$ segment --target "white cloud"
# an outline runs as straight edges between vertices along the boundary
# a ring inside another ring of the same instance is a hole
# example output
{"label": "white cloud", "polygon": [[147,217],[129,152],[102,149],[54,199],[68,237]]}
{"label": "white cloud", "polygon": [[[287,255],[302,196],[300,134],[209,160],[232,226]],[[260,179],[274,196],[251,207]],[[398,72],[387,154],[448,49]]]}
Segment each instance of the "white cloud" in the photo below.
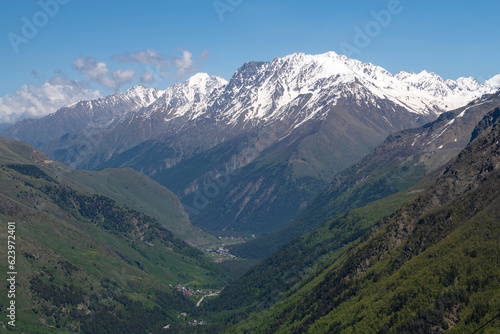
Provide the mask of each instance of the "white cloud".
{"label": "white cloud", "polygon": [[110,88],[117,89],[124,84],[133,81],[136,72],[132,70],[124,70],[120,68],[113,72],[110,72],[105,62],[97,62],[95,58],[91,57],[77,57],[73,63],[74,68],[81,73],[85,74],[86,78],[90,81],[103,85]]}
{"label": "white cloud", "polygon": [[141,82],[147,84],[151,83],[155,81],[154,75],[148,72],[144,72],[140,77]]}
{"label": "white cloud", "polygon": [[182,51],[182,56],[178,57],[172,57],[171,56],[170,61],[173,66],[177,71],[176,76],[177,79],[184,77],[186,75],[194,73],[196,69],[196,65],[194,61],[192,59],[192,54],[189,50],[180,49],[181,53]]}
{"label": "white cloud", "polygon": [[56,111],[60,108],[82,100],[88,100],[100,97],[99,91],[93,91],[86,88],[85,84],[77,81],[67,79],[64,75],[58,75],[46,81],[39,85],[29,84],[31,85],[24,85],[12,95],[7,95],[0,98],[0,122],[8,123],[12,123],[25,118],[38,118],[47,115]]}
{"label": "white cloud", "polygon": [[118,87],[126,83],[132,82],[135,76],[135,71],[133,70],[123,70],[120,68],[115,71],[112,74],[113,81],[115,85],[115,87]]}

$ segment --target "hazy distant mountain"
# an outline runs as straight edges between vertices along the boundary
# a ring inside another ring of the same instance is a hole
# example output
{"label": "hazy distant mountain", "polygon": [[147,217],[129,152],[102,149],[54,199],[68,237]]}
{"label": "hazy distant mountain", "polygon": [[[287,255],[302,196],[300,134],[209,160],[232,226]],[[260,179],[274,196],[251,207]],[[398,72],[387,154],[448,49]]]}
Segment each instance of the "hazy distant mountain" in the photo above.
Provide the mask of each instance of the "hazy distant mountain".
{"label": "hazy distant mountain", "polygon": [[70,106],[59,109],[56,113],[51,114],[40,119],[27,119],[19,122],[4,131],[3,135],[12,139],[25,141],[30,144],[39,147],[66,134],[89,129],[103,129],[115,123],[124,117],[152,103],[157,99],[160,92],[158,89],[149,88],[144,86],[136,86],[131,88],[124,93],[116,93],[107,97],[89,101],[81,101]]}

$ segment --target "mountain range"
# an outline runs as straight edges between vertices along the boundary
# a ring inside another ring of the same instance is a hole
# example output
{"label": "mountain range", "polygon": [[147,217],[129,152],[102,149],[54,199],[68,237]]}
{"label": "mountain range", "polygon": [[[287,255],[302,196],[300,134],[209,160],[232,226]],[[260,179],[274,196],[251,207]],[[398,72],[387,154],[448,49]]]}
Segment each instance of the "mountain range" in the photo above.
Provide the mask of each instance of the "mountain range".
{"label": "mountain range", "polygon": [[288,225],[339,172],[368,154],[391,133],[425,124],[446,111],[455,109],[500,88],[500,75],[480,84],[474,78],[460,78],[455,81],[443,79],[430,72],[413,73],[403,72],[393,75],[382,68],[330,52],[322,55],[295,54],[267,62],[250,62],[238,69],[230,81],[200,73],[163,91],[140,86],[97,100],[80,102],[39,120],[25,120],[4,131],[3,136],[30,143],[53,159],[80,169],[99,169],[107,167],[130,167],[151,177],[176,193],[192,218],[203,228],[215,233],[240,234],[264,234],[276,231]]}

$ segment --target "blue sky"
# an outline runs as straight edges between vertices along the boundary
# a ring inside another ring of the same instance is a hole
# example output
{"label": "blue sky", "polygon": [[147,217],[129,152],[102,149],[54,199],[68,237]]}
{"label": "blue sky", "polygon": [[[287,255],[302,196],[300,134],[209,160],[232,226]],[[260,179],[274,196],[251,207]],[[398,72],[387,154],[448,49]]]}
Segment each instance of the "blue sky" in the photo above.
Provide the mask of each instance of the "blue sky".
{"label": "blue sky", "polygon": [[[256,60],[267,61],[296,52],[315,54],[330,51],[345,53],[347,45],[352,46],[350,57],[382,66],[394,74],[401,70],[419,72],[425,69],[436,73],[447,79],[455,79],[461,76],[474,76],[481,82],[500,73],[498,23],[499,1],[472,2],[413,0],[308,1],[280,0],[165,0],[122,1],[69,0],[10,0],[0,2],[0,65],[2,77],[0,84],[0,113],[3,104],[11,101],[10,108],[22,108],[22,96],[35,91],[46,82],[67,85],[80,92],[73,97],[104,95],[117,91],[122,91],[142,81],[163,89],[175,82],[185,80],[190,74],[202,71],[228,79],[245,62]],[[370,36],[361,43],[356,31],[365,31],[371,27]],[[378,23],[372,13],[391,13],[389,8],[397,8],[389,17],[383,15]],[[25,27],[27,22],[34,25],[36,32]],[[24,94],[19,89],[26,85]],[[41,92],[35,92],[33,96],[40,96]]]}

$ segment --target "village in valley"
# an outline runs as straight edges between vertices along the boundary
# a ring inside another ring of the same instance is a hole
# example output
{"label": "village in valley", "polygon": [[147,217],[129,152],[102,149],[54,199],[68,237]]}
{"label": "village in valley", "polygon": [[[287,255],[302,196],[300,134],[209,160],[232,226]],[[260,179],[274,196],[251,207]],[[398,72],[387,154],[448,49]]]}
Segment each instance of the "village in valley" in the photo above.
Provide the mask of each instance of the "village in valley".
{"label": "village in valley", "polygon": [[220,293],[220,290],[206,290],[190,288],[188,284],[194,283],[192,282],[185,285],[178,284],[175,288],[186,296],[201,296],[200,300],[198,301],[197,306],[199,306],[201,302],[205,297],[216,296]]}
{"label": "village in valley", "polygon": [[[178,283],[175,287],[171,285],[170,286],[176,289],[183,294],[188,297],[195,298],[195,296],[201,296],[196,305],[198,308],[206,297],[211,297],[216,296],[223,290],[211,290],[195,289],[190,287],[189,285],[197,282],[190,282],[183,285]],[[187,313],[183,312],[178,315],[176,319],[181,319],[191,326],[201,326],[206,325],[206,322],[202,320],[196,320],[187,321],[189,317]],[[171,325],[169,324],[162,328],[166,330],[171,329]]]}
{"label": "village in valley", "polygon": [[[237,261],[240,259],[232,254],[231,253],[231,247],[234,245],[244,243],[257,237],[254,235],[244,237],[230,236],[218,237],[218,242],[198,248],[213,262],[219,264],[228,261]],[[185,284],[178,283],[176,286],[170,285],[171,287],[176,289],[184,295],[191,298],[199,298],[195,306],[199,307],[206,297],[215,297],[223,290],[202,289],[198,289],[196,280]],[[201,326],[206,325],[206,322],[202,320],[195,320],[187,321],[190,316],[186,313],[179,313],[178,319],[184,318],[189,326]],[[170,324],[162,328],[166,330],[171,329],[171,325]]]}
{"label": "village in valley", "polygon": [[225,261],[235,260],[239,259],[231,253],[231,246],[237,244],[244,243],[250,240],[255,239],[255,235],[248,237],[238,237],[232,236],[218,237],[219,242],[214,244],[204,246],[201,250],[215,263],[221,263]]}

